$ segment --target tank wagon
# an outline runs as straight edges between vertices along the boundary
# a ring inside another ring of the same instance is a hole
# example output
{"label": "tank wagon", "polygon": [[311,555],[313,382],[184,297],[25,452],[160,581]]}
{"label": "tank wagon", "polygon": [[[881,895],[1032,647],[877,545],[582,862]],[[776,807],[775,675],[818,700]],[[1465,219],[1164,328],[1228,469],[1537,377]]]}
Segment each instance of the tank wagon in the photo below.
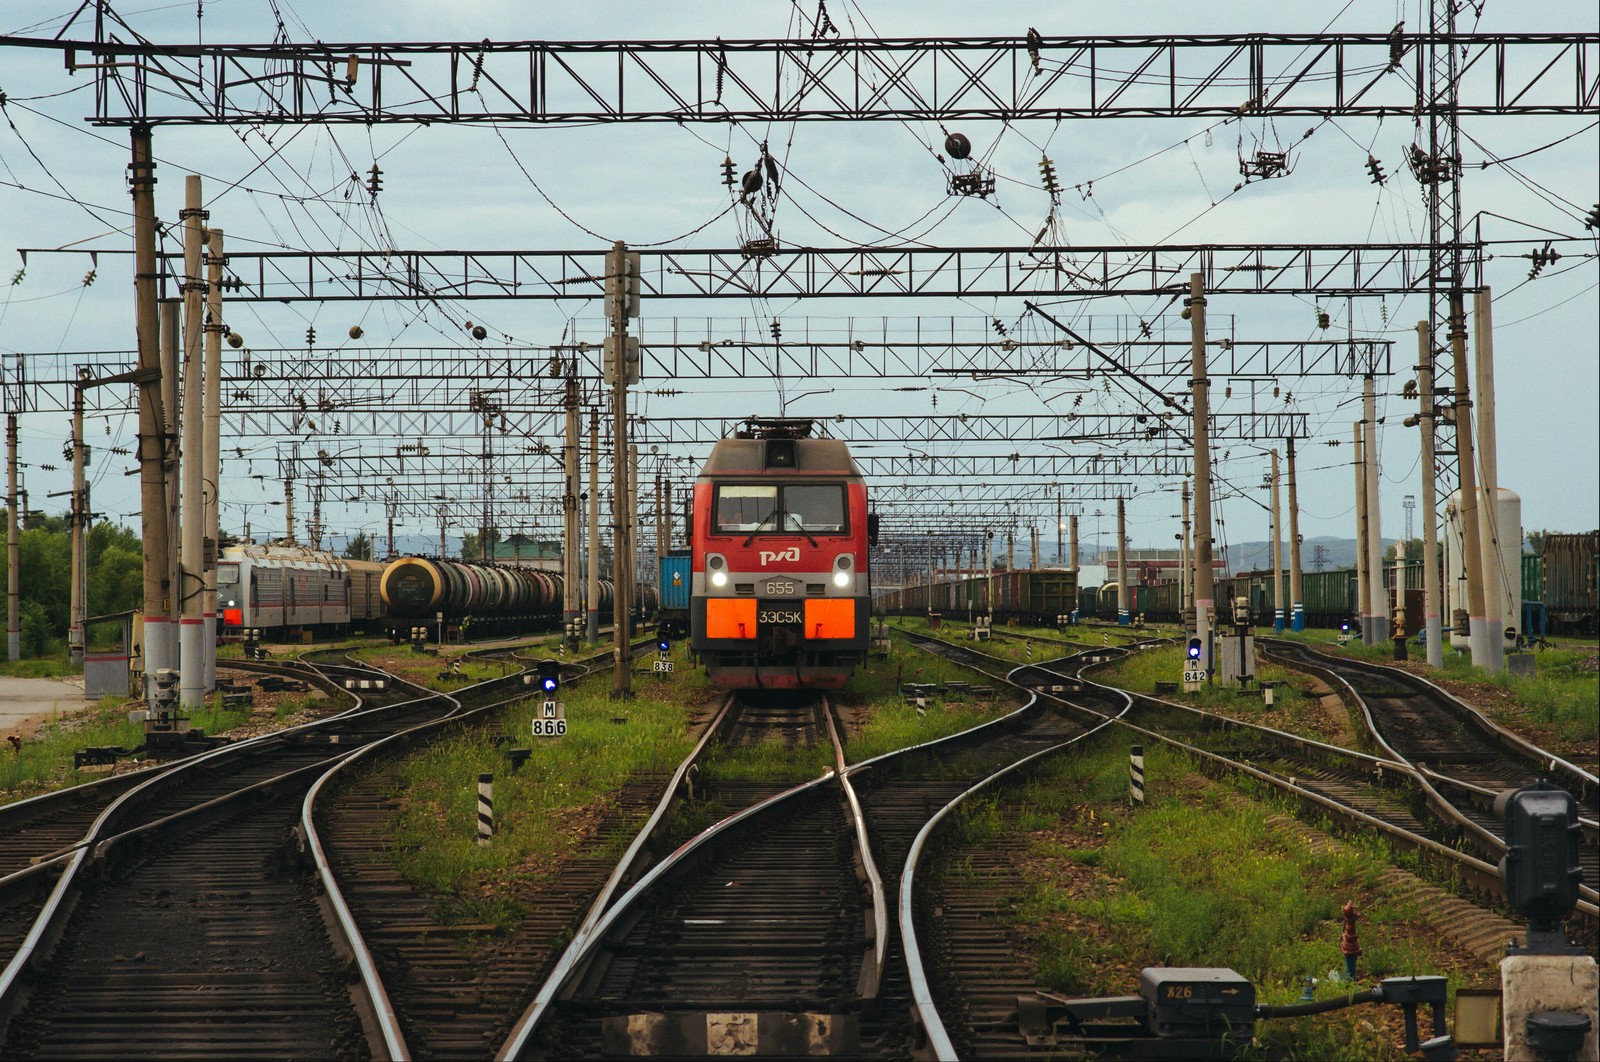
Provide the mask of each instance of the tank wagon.
{"label": "tank wagon", "polygon": [[691,643],[714,683],[723,688],[840,688],[863,658],[868,646],[870,598],[868,548],[876,538],[876,518],[868,515],[866,484],[844,442],[814,437],[810,420],[751,419],[732,438],[717,442],[695,482],[691,526],[689,626]]}

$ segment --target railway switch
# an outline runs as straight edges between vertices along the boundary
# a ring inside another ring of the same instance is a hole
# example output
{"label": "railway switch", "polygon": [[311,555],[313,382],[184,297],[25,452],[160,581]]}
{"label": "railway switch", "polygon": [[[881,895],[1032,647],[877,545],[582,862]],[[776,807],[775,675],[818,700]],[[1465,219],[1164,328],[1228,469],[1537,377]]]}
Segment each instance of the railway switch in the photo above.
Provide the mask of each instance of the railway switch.
{"label": "railway switch", "polygon": [[[1138,996],[1072,999],[1044,991],[1017,997],[1018,1028],[1031,1047],[1051,1047],[1069,1043],[1120,1045],[1126,1057],[1223,1058],[1252,1041],[1257,1020],[1321,1014],[1363,1004],[1399,1005],[1404,1014],[1406,1051],[1427,1058],[1455,1058],[1455,1042],[1443,1033],[1448,980],[1442,976],[1393,977],[1383,980],[1377,988],[1321,999],[1306,999],[1291,1005],[1258,1005],[1254,983],[1229,968],[1146,968],[1141,971]],[[1427,1006],[1435,1038],[1420,1043],[1418,1009]],[[1140,1035],[1163,1042],[1158,1054],[1151,1049],[1125,1051]]]}

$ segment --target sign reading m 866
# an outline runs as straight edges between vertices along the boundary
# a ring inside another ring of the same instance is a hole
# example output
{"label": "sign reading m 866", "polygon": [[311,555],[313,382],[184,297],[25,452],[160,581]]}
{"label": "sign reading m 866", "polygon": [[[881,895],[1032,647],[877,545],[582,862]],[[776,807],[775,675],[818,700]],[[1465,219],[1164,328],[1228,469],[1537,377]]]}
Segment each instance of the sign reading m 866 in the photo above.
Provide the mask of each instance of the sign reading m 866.
{"label": "sign reading m 866", "polygon": [[533,737],[563,737],[567,731],[567,725],[564,716],[564,703],[556,700],[545,700],[536,712],[531,724],[531,729]]}

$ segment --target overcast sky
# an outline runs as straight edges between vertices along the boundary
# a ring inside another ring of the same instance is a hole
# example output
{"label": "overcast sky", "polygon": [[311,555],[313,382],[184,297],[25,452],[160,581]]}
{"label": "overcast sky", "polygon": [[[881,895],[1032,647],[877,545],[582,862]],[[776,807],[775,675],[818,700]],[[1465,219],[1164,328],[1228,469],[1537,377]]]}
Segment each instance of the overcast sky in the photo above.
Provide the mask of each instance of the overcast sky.
{"label": "overcast sky", "polygon": [[[1403,156],[1416,133],[1409,119],[1163,119],[959,124],[1000,179],[993,201],[947,199],[936,123],[811,123],[758,128],[717,124],[613,125],[585,129],[382,126],[157,129],[158,216],[175,222],[187,167],[206,175],[207,208],[234,248],[590,249],[611,240],[701,248],[734,247],[747,233],[719,180],[725,154],[745,170],[766,138],[787,172],[775,219],[783,245],[833,247],[884,240],[884,229],[936,245],[1026,245],[1051,214],[1038,166],[1049,155],[1064,187],[1055,230],[1066,244],[1422,241],[1428,218]],[[1600,133],[1590,116],[1464,119],[1463,215],[1489,239],[1518,240],[1487,267],[1494,303],[1500,482],[1523,496],[1524,527],[1579,531],[1600,526],[1600,301],[1595,238],[1578,244],[1531,282],[1527,254],[1552,235],[1584,237],[1583,216],[1600,198]],[[9,98],[0,132],[0,281],[22,266],[11,247],[128,247],[127,132],[88,126],[90,76],[67,74],[56,52],[0,47],[0,90]],[[284,34],[293,42],[568,39],[805,38],[817,3],[460,3],[310,4],[278,1]],[[1417,3],[1005,4],[833,0],[827,12],[845,36],[907,37],[1221,32],[1387,32],[1399,21],[1420,28]],[[84,287],[85,258],[31,257],[24,277],[0,294],[0,355],[132,349],[135,320],[127,257],[102,258],[94,286]],[[1349,438],[1361,381],[1323,378],[1214,393],[1217,412],[1278,409],[1308,413],[1313,437],[1302,449],[1302,534],[1350,536],[1354,530]],[[1025,312],[1021,298],[677,302],[645,306],[646,328],[666,328],[674,315],[720,335],[780,318],[786,331],[844,329],[848,319],[955,317],[976,331],[995,318],[1015,329]],[[934,379],[917,391],[890,391],[877,379],[789,381],[790,413],[969,413],[1066,413],[1083,385]],[[327,346],[460,345],[466,342],[448,307],[332,304],[244,307],[226,316],[252,347],[301,347],[309,324]],[[1213,330],[1286,341],[1332,334],[1395,340],[1397,369],[1412,364],[1421,299],[1329,301],[1330,334],[1317,329],[1315,299],[1255,296],[1211,299]],[[1419,492],[1416,433],[1398,423],[1415,405],[1398,397],[1408,372],[1382,382],[1384,536],[1404,531],[1403,496]],[[571,329],[598,334],[599,306],[502,301],[465,309],[496,336],[549,344]],[[1220,502],[1227,541],[1266,538],[1265,458],[1249,445],[1223,445],[1222,490],[1249,494]],[[641,411],[654,416],[777,413],[770,381],[677,384],[682,396],[642,396]],[[70,427],[60,414],[21,418],[26,481],[34,507],[56,508],[71,479],[59,456]],[[1482,31],[1597,30],[1593,2],[1529,5],[1490,0],[1460,25]],[[226,463],[222,491],[225,527],[280,522],[281,483],[250,479],[238,461]],[[205,42],[267,43],[279,29],[268,0],[204,2]],[[1178,511],[1176,484],[1147,481],[1128,505],[1134,545],[1171,545]],[[197,40],[196,3],[129,2],[118,10],[148,39],[170,44]],[[101,451],[93,472],[95,508],[136,527],[137,483],[130,460]],[[0,34],[54,35],[77,3],[13,0],[0,7]],[[1177,311],[1158,298],[1108,297],[1066,311],[1135,320]],[[1238,190],[1240,154],[1288,148],[1294,172]],[[328,506],[323,523],[332,531],[381,530],[381,505]],[[137,423],[131,412],[91,421],[90,443],[130,448]],[[379,211],[342,191],[377,160],[385,173]],[[1121,390],[1093,382],[1078,409],[1118,412],[1135,408]],[[1112,536],[1114,505],[1089,502],[1084,537]],[[1369,183],[1367,154],[1383,162],[1387,184]],[[361,345],[343,340],[352,323],[366,329]],[[435,534],[433,525],[415,520],[401,532]],[[271,439],[239,442],[270,455]],[[1038,521],[1052,553],[1053,519]]]}

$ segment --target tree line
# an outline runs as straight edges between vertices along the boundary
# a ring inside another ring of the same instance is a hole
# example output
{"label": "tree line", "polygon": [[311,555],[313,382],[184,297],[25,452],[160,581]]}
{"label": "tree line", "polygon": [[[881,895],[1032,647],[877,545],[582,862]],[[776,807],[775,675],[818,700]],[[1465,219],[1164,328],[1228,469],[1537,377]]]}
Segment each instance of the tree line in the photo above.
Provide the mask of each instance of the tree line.
{"label": "tree line", "polygon": [[[19,534],[19,607],[21,652],[26,657],[46,656],[63,651],[69,626],[71,569],[70,534],[67,517],[28,513],[26,529]],[[104,520],[89,527],[86,541],[88,614],[92,617],[139,609],[142,604],[142,553],[140,537],[128,529]]]}

